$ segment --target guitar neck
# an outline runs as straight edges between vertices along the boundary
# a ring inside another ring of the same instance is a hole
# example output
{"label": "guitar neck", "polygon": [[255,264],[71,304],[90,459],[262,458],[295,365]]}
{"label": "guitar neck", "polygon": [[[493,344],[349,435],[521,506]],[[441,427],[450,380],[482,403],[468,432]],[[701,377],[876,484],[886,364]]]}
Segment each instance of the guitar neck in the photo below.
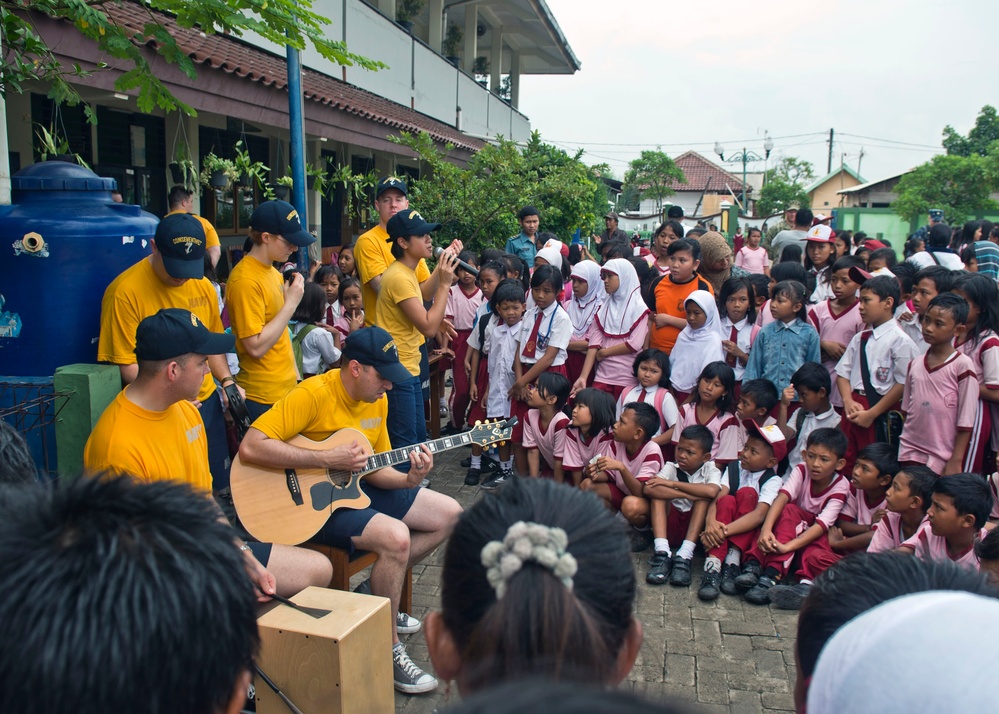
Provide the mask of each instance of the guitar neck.
{"label": "guitar neck", "polygon": [[459,434],[425,442],[420,445],[410,445],[397,449],[372,455],[368,458],[366,468],[362,473],[370,473],[380,469],[408,462],[410,454],[413,450],[425,445],[432,454],[448,450],[473,443],[470,432],[464,432]]}

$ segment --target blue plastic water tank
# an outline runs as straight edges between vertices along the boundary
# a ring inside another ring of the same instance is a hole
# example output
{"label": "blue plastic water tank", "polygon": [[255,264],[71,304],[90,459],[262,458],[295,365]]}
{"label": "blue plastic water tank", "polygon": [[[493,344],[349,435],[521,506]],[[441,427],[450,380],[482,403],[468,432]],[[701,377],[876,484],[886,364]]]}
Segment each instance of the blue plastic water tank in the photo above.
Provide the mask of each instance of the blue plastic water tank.
{"label": "blue plastic water tank", "polygon": [[59,365],[96,362],[101,300],[106,287],[117,275],[150,253],[149,246],[159,219],[137,206],[114,203],[110,193],[117,188],[115,180],[98,176],[88,168],[62,161],[49,161],[30,165],[12,177],[12,206],[0,206],[0,251],[9,251],[0,261],[0,375],[51,376]]}

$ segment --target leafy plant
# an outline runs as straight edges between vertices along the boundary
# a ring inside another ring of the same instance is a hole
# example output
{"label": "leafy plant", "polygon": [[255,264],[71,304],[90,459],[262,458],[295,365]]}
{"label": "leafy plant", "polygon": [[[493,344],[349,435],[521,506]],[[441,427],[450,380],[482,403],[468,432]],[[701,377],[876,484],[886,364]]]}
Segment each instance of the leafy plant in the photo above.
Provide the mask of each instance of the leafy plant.
{"label": "leafy plant", "polygon": [[340,165],[335,169],[327,174],[325,184],[327,191],[325,195],[332,201],[337,190],[342,187],[344,191],[344,209],[350,219],[356,218],[359,213],[358,208],[369,200],[368,191],[377,185],[378,178],[374,171],[363,174],[355,174],[349,165]]}
{"label": "leafy plant", "polygon": [[266,192],[267,188],[267,175],[271,169],[259,161],[253,161],[248,152],[244,147],[243,140],[238,140],[234,147],[235,155],[233,160],[233,164],[238,176],[245,180],[252,179],[256,185]]}
{"label": "leafy plant", "polygon": [[86,168],[90,168],[88,164],[76,153],[72,151],[68,139],[59,132],[55,126],[48,128],[36,122],[36,147],[39,153],[41,162],[61,156],[73,156],[78,164]]}
{"label": "leafy plant", "polygon": [[448,26],[442,49],[445,56],[450,57],[457,57],[460,52],[463,39],[463,30],[455,23],[451,21]]}
{"label": "leafy plant", "polygon": [[228,159],[217,156],[214,152],[211,152],[204,157],[202,164],[202,171],[200,176],[201,184],[207,187],[211,187],[211,175],[217,172],[221,172],[230,184],[238,180],[239,174],[233,161]]}
{"label": "leafy plant", "polygon": [[396,6],[396,21],[409,22],[421,13],[425,5],[425,0],[398,0]]}
{"label": "leafy plant", "polygon": [[286,175],[280,177],[276,179],[275,184],[281,186],[293,187],[293,177]]}
{"label": "leafy plant", "polygon": [[177,165],[177,171],[181,177],[178,182],[190,191],[198,191],[198,170],[196,165],[191,156],[189,148],[186,141],[178,141],[175,146],[173,159],[171,163]]}
{"label": "leafy plant", "polygon": [[624,185],[637,190],[641,199],[651,199],[657,202],[657,212],[661,212],[664,198],[673,195],[676,191],[671,187],[674,182],[687,183],[684,173],[667,154],[658,149],[642,151],[640,157],[630,162],[629,168],[624,177]]}

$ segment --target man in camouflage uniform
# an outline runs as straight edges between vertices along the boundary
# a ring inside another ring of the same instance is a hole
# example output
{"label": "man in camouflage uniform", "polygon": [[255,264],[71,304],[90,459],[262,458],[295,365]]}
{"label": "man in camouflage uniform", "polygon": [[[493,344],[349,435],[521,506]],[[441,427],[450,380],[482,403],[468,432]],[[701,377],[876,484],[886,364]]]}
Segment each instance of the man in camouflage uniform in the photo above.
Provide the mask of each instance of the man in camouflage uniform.
{"label": "man in camouflage uniform", "polygon": [[783,219],[768,229],[764,237],[761,242],[761,246],[767,250],[772,261],[776,262],[778,256],[774,255],[772,247],[773,241],[777,234],[784,230],[793,230],[795,226],[795,220],[798,208],[798,204],[792,204],[785,209]]}

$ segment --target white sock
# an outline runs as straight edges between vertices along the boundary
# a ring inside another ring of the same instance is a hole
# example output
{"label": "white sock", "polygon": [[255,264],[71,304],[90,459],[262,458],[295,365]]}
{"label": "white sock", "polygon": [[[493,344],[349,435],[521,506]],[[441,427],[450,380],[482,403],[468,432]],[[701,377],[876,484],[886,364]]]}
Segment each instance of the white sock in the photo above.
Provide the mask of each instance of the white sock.
{"label": "white sock", "polygon": [[672,554],[667,538],[654,538],[654,551],[657,553],[662,553],[671,556]]}
{"label": "white sock", "polygon": [[481,465],[482,457],[481,455],[476,456],[475,454],[470,457],[470,468],[477,469],[481,469]]}
{"label": "white sock", "polygon": [[439,399],[440,406],[443,408],[447,408],[448,404],[446,399],[442,397],[442,398]]}
{"label": "white sock", "polygon": [[505,471],[512,471],[513,462],[513,458],[501,462],[501,469]]}
{"label": "white sock", "polygon": [[813,582],[811,579],[803,578],[799,580],[799,584],[811,586]]}
{"label": "white sock", "polygon": [[721,568],[721,561],[717,557],[713,556],[708,556],[705,561],[704,568],[705,573],[715,573],[720,572]]}
{"label": "white sock", "polygon": [[681,545],[677,553],[678,557],[689,560],[693,557],[696,543],[688,540],[684,540]]}
{"label": "white sock", "polygon": [[731,546],[725,558],[724,562],[726,565],[733,564],[738,566],[741,562],[741,550]]}

